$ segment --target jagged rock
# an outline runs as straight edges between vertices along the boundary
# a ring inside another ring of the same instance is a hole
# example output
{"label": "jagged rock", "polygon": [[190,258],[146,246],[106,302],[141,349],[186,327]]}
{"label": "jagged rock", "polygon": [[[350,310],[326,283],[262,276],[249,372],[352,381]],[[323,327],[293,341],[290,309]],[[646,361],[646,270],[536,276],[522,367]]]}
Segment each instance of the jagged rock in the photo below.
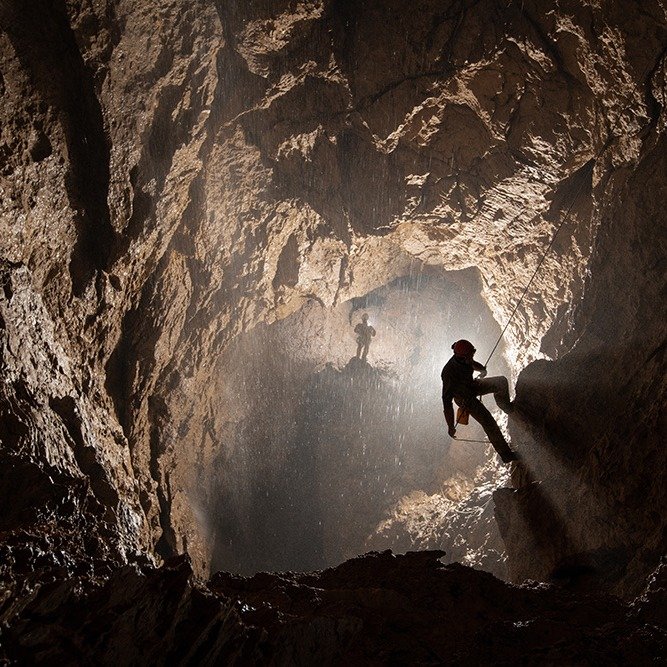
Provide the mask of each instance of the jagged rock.
{"label": "jagged rock", "polygon": [[[118,590],[127,603],[110,658],[122,660],[124,632],[158,661],[156,615],[134,634],[132,611],[153,584],[172,579],[184,606],[173,612],[172,659],[196,661],[198,648],[177,646],[197,613],[230,625],[201,655],[260,659],[242,624],[214,594],[190,583],[189,568],[153,571],[149,562],[188,552],[197,575],[207,574],[216,546],[195,493],[229,461],[218,455],[236,420],[221,364],[241,334],[260,327],[303,322],[303,304],[315,302],[326,312],[408,276],[436,273],[445,278],[475,266],[482,296],[499,325],[504,325],[557,228],[558,236],[506,332],[506,360],[519,381],[509,429],[526,465],[511,475],[516,486],[495,492],[495,512],[512,580],[551,579],[582,589],[602,587],[631,600],[640,594],[665,552],[665,355],[664,239],[667,23],[663,2],[650,0],[638,8],[616,0],[594,3],[490,2],[353,3],[341,0],[247,3],[8,1],[0,2],[0,478],[3,609],[11,641],[7,654],[23,660],[35,649],[46,662],[62,649],[31,634],[30,604],[58,636],[59,613],[83,612],[79,602]],[[645,631],[617,604],[610,626],[597,625],[582,643],[570,634],[546,656],[568,661],[609,658],[612,645],[630,663],[660,648],[655,630]],[[358,630],[348,618],[318,618],[299,646],[301,625],[269,641],[274,656],[326,660],[325,649]],[[537,588],[529,593],[468,572],[484,593],[507,601],[529,595],[537,604],[588,603]],[[516,657],[501,639],[470,649],[436,638],[433,645],[455,660]],[[538,647],[559,636],[561,618],[512,630]],[[93,617],[79,647],[82,662],[101,650],[94,637],[102,621]],[[398,640],[386,659],[434,658]],[[367,658],[378,648],[370,641],[348,655]],[[382,604],[395,603],[394,586],[388,582]],[[333,355],[322,349],[312,356],[322,366]],[[246,460],[260,471],[267,463],[259,454]],[[358,602],[370,609],[374,596],[365,589]]]}
{"label": "jagged rock", "polygon": [[41,584],[21,608],[5,615],[2,635],[5,659],[53,662],[112,664],[213,664],[221,661],[248,664],[391,664],[406,662],[433,664],[559,664],[582,661],[645,664],[665,651],[665,634],[631,615],[630,608],[611,597],[599,596],[576,597],[567,592],[543,586],[512,587],[487,574],[455,564],[444,566],[437,561],[445,552],[427,551],[395,556],[390,552],[372,553],[319,573],[258,574],[248,579],[220,572],[207,585],[194,580],[188,559],[173,560],[158,570],[128,566],[113,573],[106,581],[91,588],[79,580]]}

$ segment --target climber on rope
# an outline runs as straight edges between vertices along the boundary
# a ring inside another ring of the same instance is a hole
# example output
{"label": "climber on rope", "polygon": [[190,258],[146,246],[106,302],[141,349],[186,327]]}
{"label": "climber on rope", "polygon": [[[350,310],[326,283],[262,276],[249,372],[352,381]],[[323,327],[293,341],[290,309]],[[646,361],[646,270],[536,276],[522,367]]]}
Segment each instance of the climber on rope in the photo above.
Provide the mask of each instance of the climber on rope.
{"label": "climber on rope", "polygon": [[[468,340],[460,340],[452,345],[454,354],[442,369],[441,376],[443,384],[442,396],[445,416],[450,437],[455,438],[456,427],[461,417],[455,422],[452,400],[461,408],[460,414],[467,413],[480,423],[494,448],[505,464],[519,459],[517,453],[510,448],[494,418],[478,397],[492,393],[499,408],[506,413],[513,411],[513,404],[510,400],[508,380],[503,376],[486,378],[486,367],[474,360],[475,348]],[[473,371],[477,371],[481,374],[477,379],[473,379]]]}
{"label": "climber on rope", "polygon": [[376,336],[376,331],[368,322],[369,317],[367,313],[364,313],[362,317],[362,322],[360,322],[355,326],[354,331],[357,335],[357,348],[356,357],[365,362],[368,352],[372,337]]}

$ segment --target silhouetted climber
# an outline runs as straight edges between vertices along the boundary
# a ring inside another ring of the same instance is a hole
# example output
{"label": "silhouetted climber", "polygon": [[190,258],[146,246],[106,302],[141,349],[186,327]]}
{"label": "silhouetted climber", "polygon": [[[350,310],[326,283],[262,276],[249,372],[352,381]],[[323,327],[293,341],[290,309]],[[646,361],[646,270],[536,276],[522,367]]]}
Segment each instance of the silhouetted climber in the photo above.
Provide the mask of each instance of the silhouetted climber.
{"label": "silhouetted climber", "polygon": [[[486,394],[493,393],[498,407],[507,413],[512,411],[514,405],[510,402],[508,380],[503,376],[486,378],[487,369],[473,358],[476,351],[472,343],[466,340],[460,340],[452,345],[454,355],[443,368],[441,375],[443,386],[442,394],[445,418],[448,426],[448,434],[454,439],[456,432],[452,399],[480,423],[494,448],[505,464],[517,460],[518,456],[509,446],[495,420],[489,411],[477,397]],[[473,379],[473,371],[480,371],[479,379]]]}
{"label": "silhouetted climber", "polygon": [[365,361],[367,356],[371,340],[376,334],[376,332],[374,328],[368,324],[368,314],[364,313],[362,317],[362,322],[360,322],[355,326],[354,331],[357,335],[357,348],[356,357]]}

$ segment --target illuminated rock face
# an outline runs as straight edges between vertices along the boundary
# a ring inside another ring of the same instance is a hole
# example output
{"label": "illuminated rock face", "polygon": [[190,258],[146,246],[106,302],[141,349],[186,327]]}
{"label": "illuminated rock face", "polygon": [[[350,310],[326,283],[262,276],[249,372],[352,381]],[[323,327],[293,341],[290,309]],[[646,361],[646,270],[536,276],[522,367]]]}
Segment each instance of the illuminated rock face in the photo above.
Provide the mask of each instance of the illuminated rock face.
{"label": "illuminated rock face", "polygon": [[[397,1],[370,8],[353,2],[153,3],[4,2],[0,8],[0,142],[0,347],[3,504],[13,504],[2,531],[30,544],[21,565],[28,570],[57,543],[65,568],[189,551],[197,573],[206,572],[217,547],[192,489],[215,474],[234,483],[233,471],[216,472],[232,411],[223,391],[224,356],[241,333],[282,321],[314,301],[327,311],[422,270],[450,271],[478,267],[482,296],[502,326],[564,215],[568,218],[506,334],[508,362],[514,374],[539,355],[550,358],[528,367],[518,379],[519,413],[509,426],[538,485],[496,493],[496,514],[507,552],[510,577],[518,579],[585,570],[623,595],[637,592],[664,552],[664,451],[659,433],[664,432],[665,10],[657,0],[636,11],[618,0],[589,5],[483,1],[467,6]],[[61,538],[88,530],[89,541]]]}
{"label": "illuminated rock face", "polygon": [[[447,551],[448,560],[464,561],[504,575],[502,543],[493,519],[491,491],[503,481],[502,465],[479,442],[450,441],[443,429],[440,370],[451,354],[449,343],[459,334],[476,340],[481,349],[491,349],[500,331],[479,294],[479,281],[475,270],[442,275],[434,271],[400,279],[363,297],[329,309],[314,300],[278,323],[259,326],[235,339],[221,356],[215,379],[218,417],[214,425],[218,442],[188,493],[198,508],[213,542],[212,569],[251,574],[257,571],[312,570],[333,565],[370,549],[403,551],[436,546]],[[358,357],[354,329],[365,313],[376,332],[366,361]],[[473,428],[461,428],[461,437],[480,438],[484,434]],[[475,488],[486,481],[485,494]]]}

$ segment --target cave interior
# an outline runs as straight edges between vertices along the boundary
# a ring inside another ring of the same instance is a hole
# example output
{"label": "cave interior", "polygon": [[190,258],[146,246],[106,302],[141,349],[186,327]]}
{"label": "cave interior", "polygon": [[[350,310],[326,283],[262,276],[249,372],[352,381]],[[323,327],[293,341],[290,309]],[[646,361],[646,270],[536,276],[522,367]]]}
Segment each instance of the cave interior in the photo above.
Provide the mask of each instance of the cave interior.
{"label": "cave interior", "polygon": [[[184,1],[5,0],[0,12],[0,663],[13,664],[649,664],[667,657],[667,450],[667,338],[667,8],[663,0],[590,2],[403,0],[369,3],[331,0]],[[440,373],[458,339],[472,340],[490,375],[508,377],[515,409],[507,416],[489,395],[483,399],[521,459],[505,466],[474,419],[450,439],[443,416]],[[366,317],[374,330],[367,356],[360,354],[355,327]]]}

